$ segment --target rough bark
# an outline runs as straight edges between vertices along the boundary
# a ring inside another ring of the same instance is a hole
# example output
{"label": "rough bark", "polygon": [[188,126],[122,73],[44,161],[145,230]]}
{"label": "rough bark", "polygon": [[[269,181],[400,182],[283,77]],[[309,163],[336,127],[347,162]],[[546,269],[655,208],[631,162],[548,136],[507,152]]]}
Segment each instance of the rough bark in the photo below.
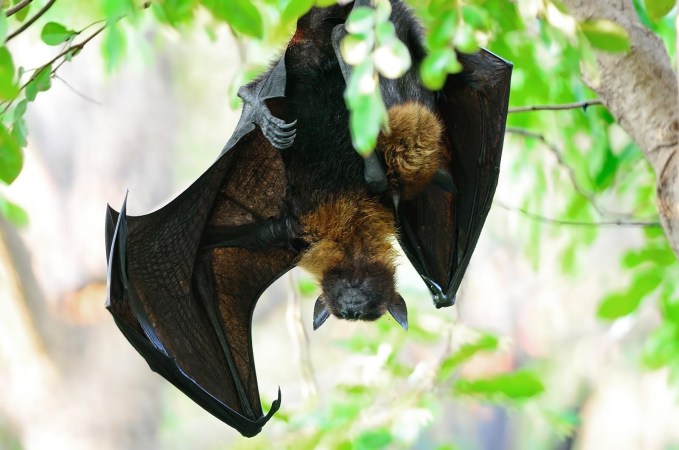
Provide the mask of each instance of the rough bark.
{"label": "rough bark", "polygon": [[675,253],[679,257],[679,156],[679,141],[679,103],[677,77],[672,68],[668,53],[660,38],[641,24],[634,8],[632,0],[564,0],[566,5],[578,20],[597,19],[606,19],[614,21],[626,29],[630,35],[631,49],[628,53],[614,53],[596,52],[600,77],[599,81],[585,80],[598,94],[606,106],[641,149],[655,171],[657,182],[657,205],[662,225]]}

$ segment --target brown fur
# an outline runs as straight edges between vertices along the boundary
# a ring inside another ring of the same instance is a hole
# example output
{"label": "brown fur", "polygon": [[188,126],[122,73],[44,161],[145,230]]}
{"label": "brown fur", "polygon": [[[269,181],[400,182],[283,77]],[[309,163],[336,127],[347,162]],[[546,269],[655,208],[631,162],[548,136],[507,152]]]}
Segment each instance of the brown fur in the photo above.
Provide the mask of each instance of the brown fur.
{"label": "brown fur", "polygon": [[423,105],[413,102],[409,102],[399,105],[395,105],[388,110],[390,131],[389,135],[381,134],[378,139],[377,148],[382,153],[387,169],[387,174],[392,190],[400,193],[402,198],[407,200],[419,194],[431,181],[434,174],[441,164],[443,157],[442,133],[443,127],[435,115]]}
{"label": "brown fur", "polygon": [[379,264],[390,269],[393,274],[396,252],[390,240],[395,234],[393,213],[380,204],[377,200],[370,198],[363,194],[358,193],[332,199],[301,219],[304,240],[311,245],[301,258],[299,265],[321,280],[326,272],[330,269],[343,266],[361,264]]}

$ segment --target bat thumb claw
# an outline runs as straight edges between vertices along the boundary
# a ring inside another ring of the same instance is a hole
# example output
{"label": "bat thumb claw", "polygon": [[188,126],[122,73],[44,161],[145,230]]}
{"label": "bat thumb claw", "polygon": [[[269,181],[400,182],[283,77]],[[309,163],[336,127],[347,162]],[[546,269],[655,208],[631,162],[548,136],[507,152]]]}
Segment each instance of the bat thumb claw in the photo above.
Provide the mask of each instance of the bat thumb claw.
{"label": "bat thumb claw", "polygon": [[435,173],[431,183],[445,191],[453,194],[457,194],[458,192],[457,188],[453,180],[452,176],[447,170],[443,169],[438,169]]}

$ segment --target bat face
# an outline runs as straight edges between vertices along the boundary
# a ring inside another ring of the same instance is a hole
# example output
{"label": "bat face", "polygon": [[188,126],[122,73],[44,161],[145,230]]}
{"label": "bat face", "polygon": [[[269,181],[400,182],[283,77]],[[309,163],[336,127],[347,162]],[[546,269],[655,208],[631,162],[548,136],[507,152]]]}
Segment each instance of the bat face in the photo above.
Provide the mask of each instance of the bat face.
{"label": "bat face", "polygon": [[356,266],[348,268],[334,268],[328,271],[323,278],[322,283],[324,300],[329,312],[339,318],[350,320],[359,320],[372,321],[377,319],[385,313],[389,305],[397,296],[394,286],[394,272],[384,265],[374,264],[369,266]]}

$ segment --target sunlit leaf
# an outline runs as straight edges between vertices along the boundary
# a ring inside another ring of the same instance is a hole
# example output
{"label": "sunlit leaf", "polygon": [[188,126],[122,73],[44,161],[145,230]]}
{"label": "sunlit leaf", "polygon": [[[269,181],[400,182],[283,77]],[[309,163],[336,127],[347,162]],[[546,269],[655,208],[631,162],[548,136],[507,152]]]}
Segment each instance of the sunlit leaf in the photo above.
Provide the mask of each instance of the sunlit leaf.
{"label": "sunlit leaf", "polygon": [[453,41],[455,48],[462,52],[467,53],[473,53],[478,51],[479,47],[474,34],[474,29],[467,24],[463,23],[456,28],[454,37]]}
{"label": "sunlit leaf", "polygon": [[668,14],[673,8],[676,3],[675,0],[644,0],[645,7],[650,17],[654,20],[658,20],[662,18]]}
{"label": "sunlit leaf", "polygon": [[19,88],[15,81],[15,69],[11,54],[6,47],[0,47],[0,99],[5,100],[13,100],[19,93]]}
{"label": "sunlit leaf", "polygon": [[358,7],[353,9],[346,21],[345,26],[348,33],[355,34],[367,33],[373,30],[375,23],[375,16],[372,8],[366,7]]}
{"label": "sunlit leaf", "polygon": [[117,67],[120,63],[125,53],[126,47],[126,39],[119,23],[115,22],[110,24],[105,31],[104,38],[102,42],[102,51],[107,68],[110,71]]}
{"label": "sunlit leaf", "polygon": [[427,44],[432,50],[447,46],[452,41],[457,21],[456,10],[448,10],[435,22],[435,25],[428,32],[426,39]]}
{"label": "sunlit leaf", "polygon": [[497,337],[490,335],[483,335],[475,342],[461,346],[458,350],[443,360],[443,361],[439,370],[439,378],[443,380],[447,379],[459,365],[467,361],[480,352],[494,350],[498,347],[498,341]]}
{"label": "sunlit leaf", "polygon": [[442,88],[449,73],[456,73],[461,71],[462,67],[458,60],[454,51],[448,47],[440,50],[431,52],[423,61],[420,68],[420,72],[423,84],[428,88],[432,90],[438,90]]}
{"label": "sunlit leaf", "polygon": [[8,22],[6,14],[4,10],[0,10],[0,45],[4,45],[7,36],[8,30]]}
{"label": "sunlit leaf", "polygon": [[2,216],[6,219],[13,225],[18,228],[24,227],[28,224],[29,220],[28,215],[24,209],[20,206],[0,196],[0,216]]}
{"label": "sunlit leaf", "polygon": [[137,8],[132,0],[103,0],[103,11],[106,17],[111,23],[118,20],[123,17],[128,16],[135,15],[137,11]]}
{"label": "sunlit leaf", "polygon": [[63,25],[59,23],[55,22],[47,22],[42,29],[41,34],[41,38],[44,43],[48,45],[55,46],[67,41],[76,34],[76,32],[68,29]]}
{"label": "sunlit leaf", "polygon": [[472,380],[458,379],[454,385],[454,392],[458,394],[479,396],[491,399],[503,398],[517,400],[527,399],[538,395],[544,391],[544,386],[540,379],[534,372],[526,370],[521,370],[514,372],[481,379]]}
{"label": "sunlit leaf", "polygon": [[227,22],[236,32],[257,38],[263,37],[263,29],[262,18],[256,6],[250,0],[204,0],[203,3],[212,13],[216,17]]}
{"label": "sunlit leaf", "polygon": [[630,45],[628,32],[621,26],[614,22],[604,19],[593,19],[579,23],[579,27],[591,44],[597,49],[612,52],[625,52],[630,49]]}
{"label": "sunlit leaf", "polygon": [[27,101],[34,101],[38,93],[41,92],[47,91],[51,86],[52,65],[48,65],[33,75],[32,79],[28,83],[25,89],[26,97]]}
{"label": "sunlit leaf", "polygon": [[632,313],[637,309],[646,296],[655,291],[662,281],[662,274],[655,271],[650,271],[637,274],[633,280],[630,288],[625,291],[613,293],[606,296],[601,302],[597,311],[597,317],[604,319],[616,319]]}
{"label": "sunlit leaf", "polygon": [[284,22],[289,22],[295,20],[304,14],[311,9],[314,4],[314,0],[291,0],[290,2],[283,12],[280,19]]}
{"label": "sunlit leaf", "polygon": [[472,27],[471,28],[484,30],[490,28],[490,17],[488,11],[485,9],[473,4],[467,4],[462,7],[462,15],[464,22]]}
{"label": "sunlit leaf", "polygon": [[371,52],[373,43],[371,39],[364,35],[353,34],[349,34],[340,42],[340,47],[343,59],[348,64],[355,66],[363,63],[367,59]]}
{"label": "sunlit leaf", "polygon": [[8,184],[12,183],[19,174],[23,165],[23,152],[21,147],[10,134],[8,129],[2,124],[0,124],[0,180]]}
{"label": "sunlit leaf", "polygon": [[393,438],[389,430],[382,428],[378,429],[367,431],[358,436],[358,437],[354,443],[354,448],[357,450],[368,450],[384,448],[392,442]]}
{"label": "sunlit leaf", "polygon": [[411,57],[407,47],[400,40],[396,40],[388,45],[383,45],[377,48],[374,53],[374,62],[376,68],[383,77],[390,79],[395,79],[400,77],[411,67]]}
{"label": "sunlit leaf", "polygon": [[664,323],[649,336],[645,343],[642,360],[646,366],[652,369],[656,369],[667,365],[679,359],[679,328],[676,324],[670,323]]}

